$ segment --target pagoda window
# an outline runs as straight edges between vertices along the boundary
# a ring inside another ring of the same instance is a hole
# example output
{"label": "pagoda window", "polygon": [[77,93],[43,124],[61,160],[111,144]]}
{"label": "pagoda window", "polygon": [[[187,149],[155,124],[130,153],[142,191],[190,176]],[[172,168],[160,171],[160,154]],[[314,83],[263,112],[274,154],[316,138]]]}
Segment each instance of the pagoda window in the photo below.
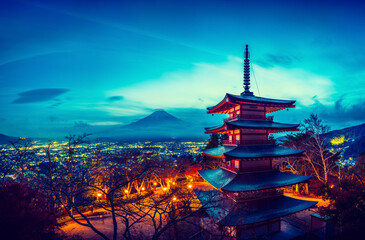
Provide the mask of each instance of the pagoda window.
{"label": "pagoda window", "polygon": [[240,135],[239,134],[235,136],[236,140],[235,138],[236,141],[236,144],[239,144],[240,142]]}
{"label": "pagoda window", "polygon": [[239,169],[239,164],[240,166],[239,162],[240,164],[239,160],[235,160],[234,162],[235,164],[235,168],[238,169]]}

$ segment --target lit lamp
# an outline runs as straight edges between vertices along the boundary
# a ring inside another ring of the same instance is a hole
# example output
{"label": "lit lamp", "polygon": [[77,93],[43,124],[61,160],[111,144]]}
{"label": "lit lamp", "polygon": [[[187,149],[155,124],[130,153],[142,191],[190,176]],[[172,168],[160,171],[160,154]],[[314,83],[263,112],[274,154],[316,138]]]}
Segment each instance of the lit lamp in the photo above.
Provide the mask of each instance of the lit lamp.
{"label": "lit lamp", "polygon": [[123,191],[126,193],[128,193],[128,190],[126,189]]}
{"label": "lit lamp", "polygon": [[99,198],[103,195],[101,193],[97,193],[97,201],[99,201]]}
{"label": "lit lamp", "polygon": [[190,184],[189,183],[188,188],[192,188],[192,185]]}
{"label": "lit lamp", "polygon": [[146,190],[144,189],[146,188],[142,187],[142,191]]}
{"label": "lit lamp", "polygon": [[168,189],[165,187],[164,186],[163,191],[166,191]]}

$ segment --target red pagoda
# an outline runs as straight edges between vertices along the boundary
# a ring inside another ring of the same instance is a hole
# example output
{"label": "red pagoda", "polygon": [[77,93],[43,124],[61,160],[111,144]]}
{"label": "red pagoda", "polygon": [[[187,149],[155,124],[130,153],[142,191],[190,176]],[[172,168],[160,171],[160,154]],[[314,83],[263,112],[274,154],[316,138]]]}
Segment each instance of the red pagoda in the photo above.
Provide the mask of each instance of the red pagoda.
{"label": "red pagoda", "polygon": [[304,150],[288,148],[269,143],[268,134],[289,131],[296,131],[299,124],[290,124],[274,122],[272,116],[267,116],[268,113],[295,107],[295,101],[272,99],[255,96],[250,90],[250,58],[247,44],[244,59],[244,91],[240,95],[226,94],[222,101],[216,105],[208,108],[208,114],[219,113],[230,114],[221,126],[206,128],[206,133],[210,134],[217,133],[224,133],[228,135],[228,140],[224,141],[222,146],[205,150],[203,154],[212,157],[222,159],[221,168],[210,170],[202,170],[198,173],[215,189],[210,191],[195,191],[196,195],[208,214],[219,226],[236,239],[248,239],[276,235],[278,239],[291,239],[293,235],[285,235],[281,230],[281,221],[282,217],[313,207],[318,202],[300,200],[283,195],[283,187],[308,181],[312,177],[275,171],[272,164],[274,159],[302,154]]}

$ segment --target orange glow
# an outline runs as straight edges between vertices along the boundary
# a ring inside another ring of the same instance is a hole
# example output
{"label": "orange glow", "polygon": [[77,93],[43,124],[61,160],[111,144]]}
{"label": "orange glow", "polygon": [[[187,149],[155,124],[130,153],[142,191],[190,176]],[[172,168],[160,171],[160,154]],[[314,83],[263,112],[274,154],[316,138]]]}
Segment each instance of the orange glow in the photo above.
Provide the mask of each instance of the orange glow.
{"label": "orange glow", "polygon": [[157,184],[155,181],[154,183],[155,187]]}
{"label": "orange glow", "polygon": [[97,196],[100,197],[103,195],[100,193],[98,193]]}
{"label": "orange glow", "polygon": [[142,187],[142,191],[146,190],[144,189],[146,188]]}
{"label": "orange glow", "polygon": [[174,185],[175,185],[175,182],[171,183]]}
{"label": "orange glow", "polygon": [[176,201],[178,199],[175,197],[173,197],[173,201]]}
{"label": "orange glow", "polygon": [[165,191],[168,189],[165,187],[162,189]]}
{"label": "orange glow", "polygon": [[128,192],[127,188],[126,190],[124,190],[125,193],[129,193]]}
{"label": "orange glow", "polygon": [[190,184],[189,183],[188,188],[192,188],[192,185]]}
{"label": "orange glow", "polygon": [[330,188],[334,188],[334,187],[333,183],[331,186],[330,184]]}

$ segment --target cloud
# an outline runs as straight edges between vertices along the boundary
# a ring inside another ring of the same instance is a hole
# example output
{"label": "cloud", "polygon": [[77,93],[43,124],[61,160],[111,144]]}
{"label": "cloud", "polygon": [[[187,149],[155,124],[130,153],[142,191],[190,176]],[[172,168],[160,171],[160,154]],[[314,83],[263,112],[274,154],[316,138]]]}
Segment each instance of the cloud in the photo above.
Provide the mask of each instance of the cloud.
{"label": "cloud", "polygon": [[53,123],[66,122],[67,120],[66,119],[55,116],[50,116],[49,115],[48,120]]}
{"label": "cloud", "polygon": [[91,126],[87,123],[83,121],[77,121],[75,122],[74,123],[74,127],[77,128],[86,128]]}
{"label": "cloud", "polygon": [[365,122],[365,100],[357,99],[359,100],[352,100],[352,103],[346,103],[346,100],[345,96],[341,96],[335,103],[335,104],[331,106],[327,106],[318,101],[316,103],[319,114],[322,118],[326,119],[332,122],[339,122],[354,121]]}
{"label": "cloud", "polygon": [[[206,63],[196,63],[192,69],[188,71],[177,71],[164,74],[161,78],[139,83],[133,85],[108,92],[111,95],[121,95],[125,97],[123,103],[146,108],[162,108],[166,109],[177,108],[197,108],[204,109],[208,106],[214,105],[224,98],[225,93],[239,94],[243,91],[242,84],[242,60],[235,57],[229,57],[227,62],[214,64]],[[313,102],[312,97],[317,95],[317,98],[325,103],[329,102],[330,97],[334,92],[333,82],[325,76],[321,76],[301,69],[286,68],[279,66],[268,68],[261,67],[257,65],[253,65],[261,96],[284,99],[293,99],[298,100],[301,105],[311,105]],[[259,95],[252,74],[251,89],[254,91],[255,95]],[[113,115],[112,111],[117,111],[118,107],[105,109]]]}
{"label": "cloud", "polygon": [[94,126],[111,126],[116,125],[120,125],[123,123],[119,122],[108,121],[104,122],[94,122],[89,124],[89,125]]}
{"label": "cloud", "polygon": [[15,104],[24,103],[28,103],[41,102],[48,101],[56,97],[69,91],[69,89],[59,88],[51,88],[47,89],[36,89],[19,93],[18,94],[18,98],[11,103]]}
{"label": "cloud", "polygon": [[110,96],[112,97],[108,97],[107,100],[107,101],[112,102],[123,100],[125,98],[122,96]]}
{"label": "cloud", "polygon": [[49,108],[55,108],[62,104],[62,102],[57,102],[49,106]]}
{"label": "cloud", "polygon": [[288,65],[293,64],[291,63],[301,60],[298,57],[294,56],[283,55],[275,54],[267,54],[267,61],[275,65]]}

